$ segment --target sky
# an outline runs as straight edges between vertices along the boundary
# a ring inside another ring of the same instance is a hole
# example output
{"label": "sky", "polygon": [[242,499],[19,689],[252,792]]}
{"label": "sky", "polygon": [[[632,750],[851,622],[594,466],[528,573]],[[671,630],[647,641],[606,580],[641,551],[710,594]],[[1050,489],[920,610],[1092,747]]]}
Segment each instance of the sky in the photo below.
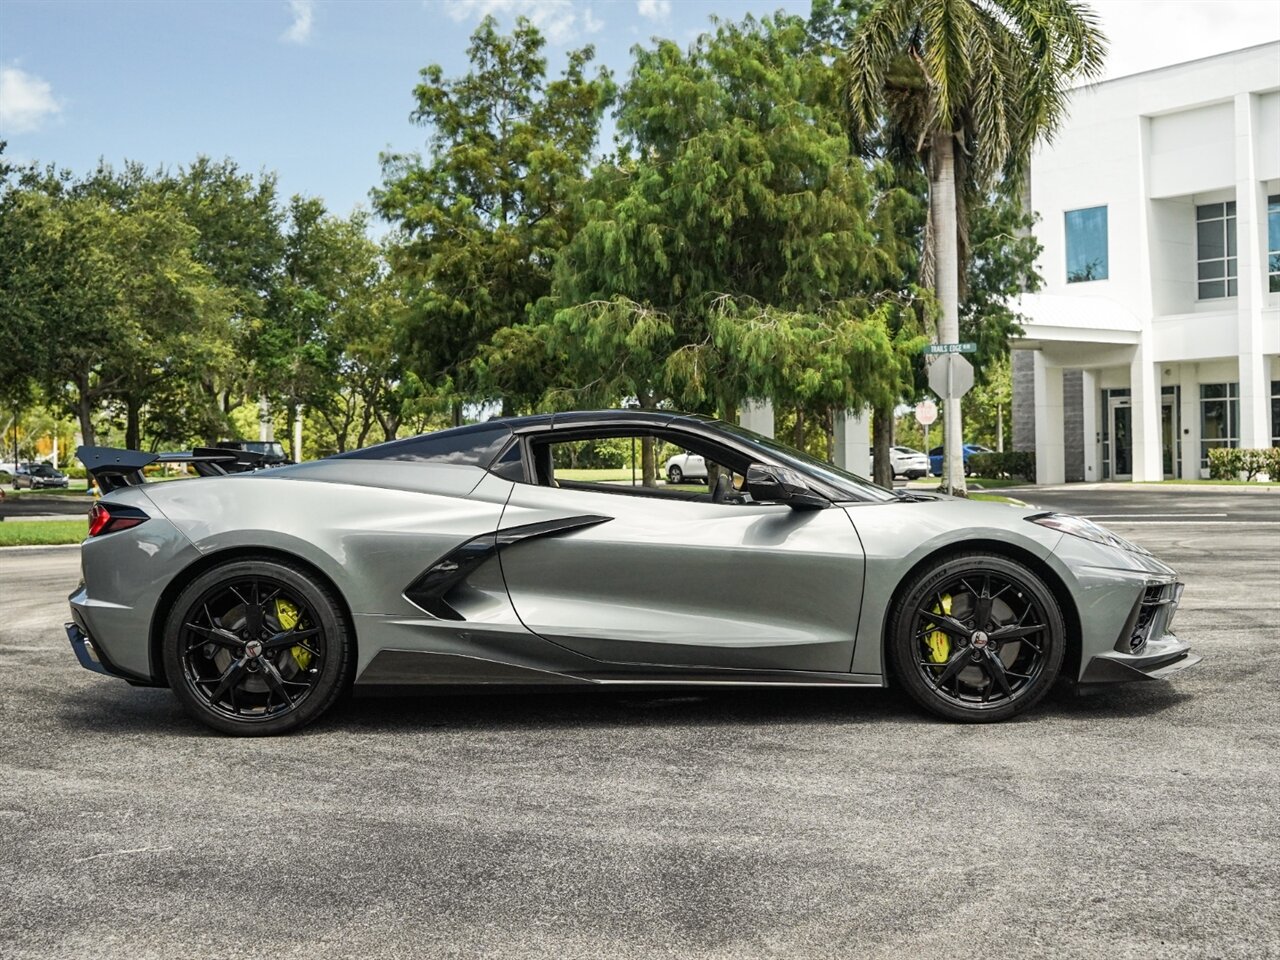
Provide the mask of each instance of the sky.
{"label": "sky", "polygon": [[[368,202],[368,190],[380,181],[379,153],[421,150],[427,133],[409,121],[419,69],[438,62],[449,76],[465,71],[467,39],[481,18],[491,12],[508,29],[516,15],[526,15],[544,30],[551,69],[558,70],[566,50],[589,43],[620,79],[627,74],[632,46],[660,35],[686,44],[706,28],[712,15],[726,20],[783,9],[807,15],[810,0],[295,0],[90,0],[0,0],[0,130],[8,159],[56,164],[82,174],[93,169],[100,157],[117,166],[129,158],[151,167],[187,165],[200,154],[233,158],[242,169],[278,171],[282,192],[323,197],[330,209],[343,215]],[[1093,5],[1112,44],[1107,76],[1120,76],[1280,38],[1280,0],[1098,0]]]}

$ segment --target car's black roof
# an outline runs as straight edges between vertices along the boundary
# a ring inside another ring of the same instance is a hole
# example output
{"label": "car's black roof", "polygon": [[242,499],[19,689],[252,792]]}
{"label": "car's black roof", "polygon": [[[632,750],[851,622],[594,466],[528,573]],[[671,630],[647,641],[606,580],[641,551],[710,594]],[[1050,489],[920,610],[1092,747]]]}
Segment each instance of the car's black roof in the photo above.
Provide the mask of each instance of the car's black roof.
{"label": "car's black roof", "polygon": [[500,418],[395,440],[336,455],[336,458],[431,461],[488,467],[507,442],[512,432],[596,425],[650,427],[666,425],[678,420],[702,424],[712,419],[702,415],[635,409],[579,411]]}

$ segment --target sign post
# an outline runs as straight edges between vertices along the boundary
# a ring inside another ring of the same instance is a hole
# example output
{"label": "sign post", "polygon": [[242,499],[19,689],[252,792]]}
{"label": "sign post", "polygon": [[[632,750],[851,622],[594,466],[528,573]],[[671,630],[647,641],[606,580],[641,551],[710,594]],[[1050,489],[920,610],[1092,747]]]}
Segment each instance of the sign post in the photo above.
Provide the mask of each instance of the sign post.
{"label": "sign post", "polygon": [[936,404],[928,398],[916,405],[914,412],[915,418],[924,428],[924,451],[927,457],[930,448],[929,441],[929,427],[937,420],[938,412]]}
{"label": "sign post", "polygon": [[[962,354],[976,352],[976,343],[970,342],[933,344],[926,347],[924,352],[927,356],[928,370],[927,376],[930,387],[944,401],[957,401],[972,388],[974,381],[973,367]],[[943,458],[945,488],[950,492],[955,490],[955,480],[944,448]],[[957,425],[951,423],[949,417],[944,436],[944,447],[950,444],[945,438]]]}

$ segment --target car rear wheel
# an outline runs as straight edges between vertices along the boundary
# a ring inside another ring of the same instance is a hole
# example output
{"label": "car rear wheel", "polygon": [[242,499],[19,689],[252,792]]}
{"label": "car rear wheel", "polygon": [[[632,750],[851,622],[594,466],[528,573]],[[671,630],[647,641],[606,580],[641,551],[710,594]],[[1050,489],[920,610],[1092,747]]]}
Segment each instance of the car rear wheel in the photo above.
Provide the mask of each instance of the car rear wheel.
{"label": "car rear wheel", "polygon": [[190,716],[221,732],[247,736],[275,735],[294,730],[316,719],[333,704],[347,684],[353,657],[350,633],[339,604],[330,589],[301,566],[266,558],[233,561],[209,570],[190,583],[176,601],[165,626],[163,656],[168,683]]}
{"label": "car rear wheel", "polygon": [[668,471],[668,482],[672,484],[680,484],[683,480],[683,473],[680,467],[676,466],[671,466]]}
{"label": "car rear wheel", "polygon": [[893,676],[922,707],[940,716],[961,722],[987,722],[1007,719],[1034,705],[1050,690],[1060,670],[1066,645],[1065,625],[1056,600],[1042,579],[1022,564],[995,554],[972,553],[954,557],[920,573],[908,586],[891,613],[888,653]]}

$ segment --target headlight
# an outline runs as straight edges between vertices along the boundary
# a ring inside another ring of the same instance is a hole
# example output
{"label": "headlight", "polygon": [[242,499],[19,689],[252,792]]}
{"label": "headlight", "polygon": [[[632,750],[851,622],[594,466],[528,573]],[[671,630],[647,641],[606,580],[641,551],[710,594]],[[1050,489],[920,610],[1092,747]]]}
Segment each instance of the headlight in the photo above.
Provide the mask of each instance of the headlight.
{"label": "headlight", "polygon": [[1032,522],[1071,535],[1120,549],[1141,554],[1150,555],[1147,550],[1113,533],[1102,526],[1088,520],[1070,515],[1053,513],[1026,518]]}

